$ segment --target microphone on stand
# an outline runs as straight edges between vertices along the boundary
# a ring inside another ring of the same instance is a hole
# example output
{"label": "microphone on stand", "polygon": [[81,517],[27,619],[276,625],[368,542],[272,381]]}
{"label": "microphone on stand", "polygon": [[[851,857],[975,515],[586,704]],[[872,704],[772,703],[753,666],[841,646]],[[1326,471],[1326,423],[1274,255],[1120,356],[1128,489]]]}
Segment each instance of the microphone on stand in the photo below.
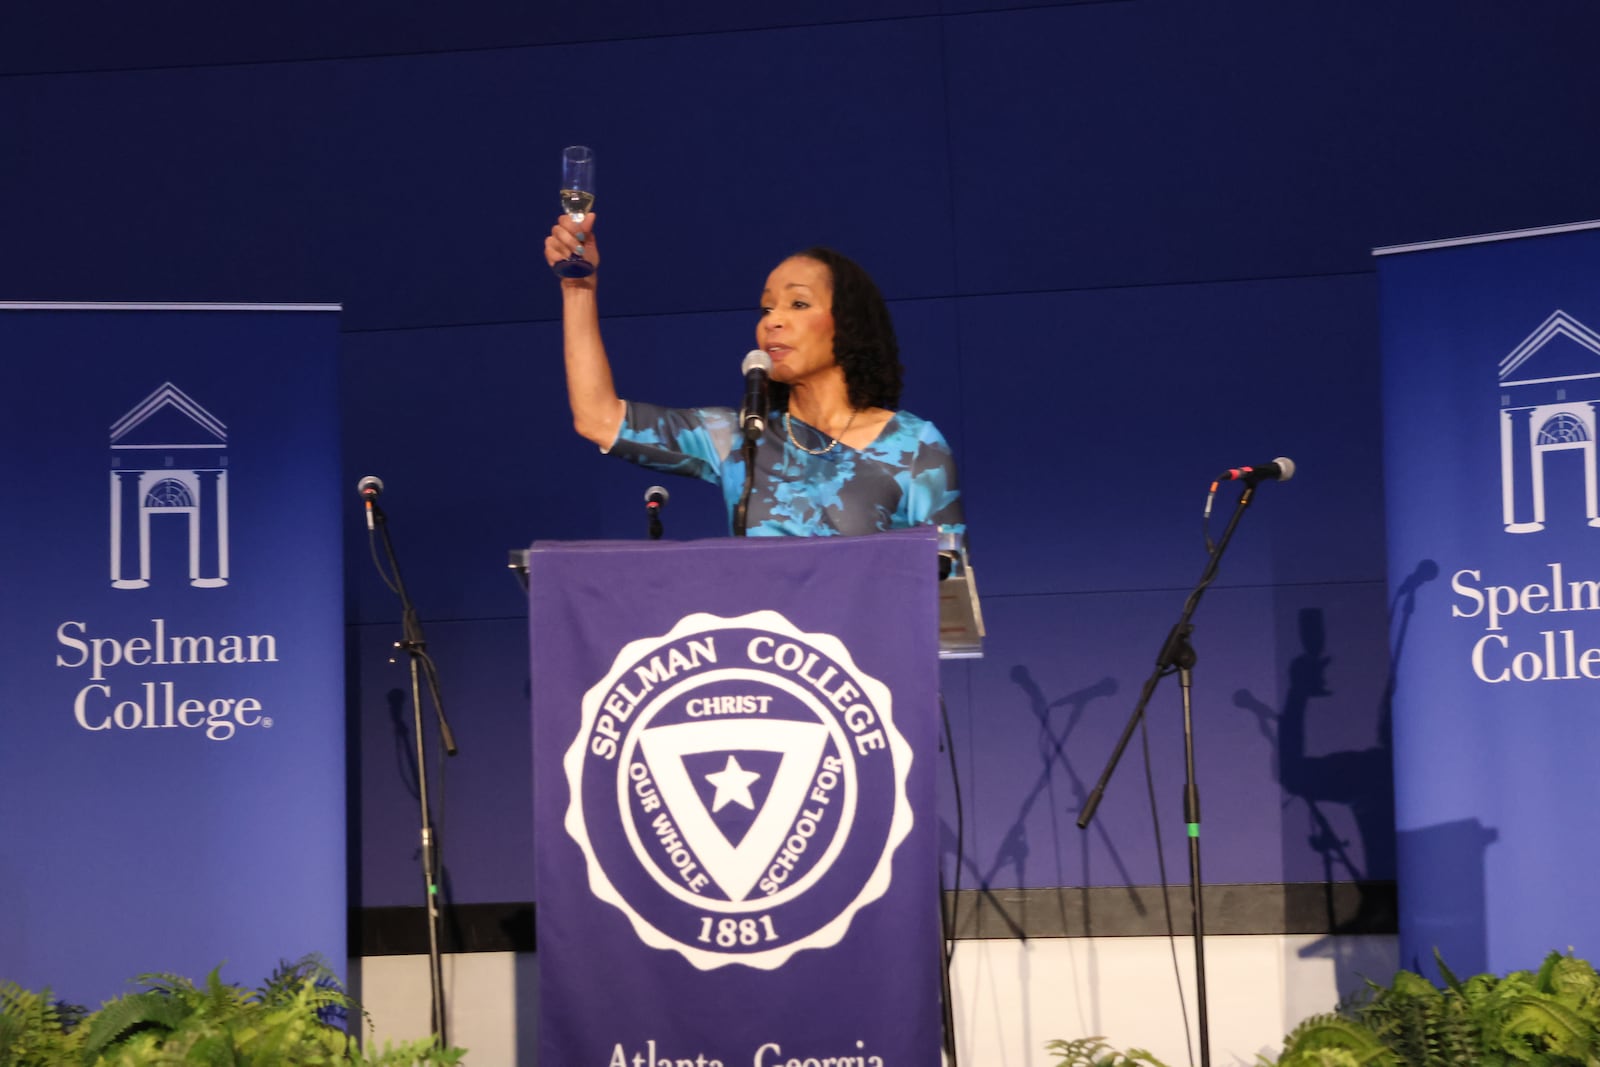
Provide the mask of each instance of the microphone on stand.
{"label": "microphone on stand", "polygon": [[1279,457],[1269,463],[1232,469],[1217,477],[1216,482],[1243,480],[1252,484],[1265,480],[1287,481],[1291,479],[1295,472],[1295,465],[1293,460],[1286,457]]}
{"label": "microphone on stand", "polygon": [[741,368],[745,378],[745,395],[740,417],[742,431],[745,472],[743,486],[733,513],[733,535],[741,537],[746,535],[749,501],[754,485],[756,444],[764,432],[767,414],[770,410],[769,395],[769,378],[772,362],[769,354],[760,350],[751,350],[744,359]]}
{"label": "microphone on stand", "polygon": [[[1288,481],[1294,476],[1296,469],[1294,461],[1287,457],[1279,457],[1269,463],[1230,469],[1217,477],[1211,484],[1203,512],[1203,519],[1209,519],[1218,485],[1226,481],[1244,481],[1247,490],[1253,490],[1258,483],[1267,480]],[[1211,545],[1208,538],[1208,552]]]}
{"label": "microphone on stand", "polygon": [[744,401],[740,417],[744,436],[747,441],[754,441],[764,432],[766,416],[769,410],[769,380],[772,363],[770,356],[762,350],[752,350],[745,357],[740,368],[745,378]]}
{"label": "microphone on stand", "polygon": [[663,533],[663,528],[660,516],[660,512],[669,499],[669,493],[663,486],[655,485],[647,489],[644,496],[649,517],[649,535],[651,539],[660,539]]}
{"label": "microphone on stand", "polygon": [[366,514],[366,522],[369,532],[374,530],[374,512],[376,499],[383,491],[383,483],[378,477],[369,475],[360,479],[357,487],[359,496],[363,501]]}
{"label": "microphone on stand", "polygon": [[[446,756],[456,756],[458,749],[443,706],[436,665],[428,653],[420,618],[406,588],[386,517],[376,503],[384,484],[375,476],[364,476],[356,487],[365,507],[374,564],[382,581],[399,598],[401,609],[401,637],[392,647],[405,652],[409,660],[411,718],[416,748],[412,768],[416,784],[415,798],[420,801],[420,859],[426,892],[424,898],[427,920],[433,1025],[442,1046],[446,1043],[446,1015],[441,942],[440,886],[442,867],[427,778],[422,690],[424,676],[435,709],[440,744]],[[381,540],[382,558],[377,547]]]}

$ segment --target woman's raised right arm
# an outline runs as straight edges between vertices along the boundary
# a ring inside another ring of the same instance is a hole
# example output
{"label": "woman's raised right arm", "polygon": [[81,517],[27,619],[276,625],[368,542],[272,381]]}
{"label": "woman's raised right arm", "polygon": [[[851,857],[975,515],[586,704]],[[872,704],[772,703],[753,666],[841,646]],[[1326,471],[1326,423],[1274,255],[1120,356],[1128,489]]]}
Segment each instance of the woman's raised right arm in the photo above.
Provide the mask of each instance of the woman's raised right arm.
{"label": "woman's raised right arm", "polygon": [[[561,278],[565,372],[574,427],[579,434],[606,449],[615,441],[624,416],[625,404],[617,395],[601,335],[596,292],[598,270],[584,278]],[[557,221],[545,243],[546,260],[552,267],[582,248],[584,257],[598,268],[599,256],[593,233],[595,214],[589,213],[580,226],[565,214]]]}

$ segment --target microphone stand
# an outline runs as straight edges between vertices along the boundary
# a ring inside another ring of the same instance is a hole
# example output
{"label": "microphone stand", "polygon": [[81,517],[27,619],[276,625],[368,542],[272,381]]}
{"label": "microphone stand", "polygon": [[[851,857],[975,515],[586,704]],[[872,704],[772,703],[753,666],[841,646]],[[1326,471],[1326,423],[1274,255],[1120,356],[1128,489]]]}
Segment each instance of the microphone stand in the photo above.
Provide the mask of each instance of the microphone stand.
{"label": "microphone stand", "polygon": [[421,861],[425,887],[425,898],[429,943],[429,958],[433,1028],[438,1037],[440,1049],[449,1047],[442,975],[441,926],[436,835],[432,821],[427,775],[420,684],[421,675],[425,673],[437,716],[442,746],[447,755],[454,756],[458,750],[442,704],[435,665],[428,654],[419,619],[405,587],[388,529],[386,516],[373,499],[369,501],[370,513],[380,534],[393,582],[390,588],[400,597],[402,608],[402,639],[393,646],[408,654],[420,812]]}
{"label": "microphone stand", "polygon": [[1192,713],[1192,669],[1198,659],[1189,638],[1193,630],[1192,619],[1205,589],[1214,581],[1224,553],[1246,508],[1251,504],[1259,478],[1246,475],[1244,489],[1223,534],[1209,558],[1204,572],[1186,601],[1180,617],[1167,636],[1157,658],[1154,670],[1145,683],[1135,708],[1105,768],[1076,821],[1079,828],[1085,830],[1093,818],[1121,756],[1143,718],[1150,699],[1161,678],[1174,672],[1178,673],[1182,707],[1185,757],[1184,813],[1187,831],[1191,905],[1196,969],[1196,1001],[1201,1067],[1210,1066],[1209,1035],[1204,955],[1204,918],[1201,888],[1199,791],[1196,783]]}
{"label": "microphone stand", "polygon": [[733,522],[733,536],[746,537],[748,504],[753,488],[755,472],[756,444],[762,431],[746,426],[744,432],[742,450],[745,467],[745,474],[741,494],[735,508]]}

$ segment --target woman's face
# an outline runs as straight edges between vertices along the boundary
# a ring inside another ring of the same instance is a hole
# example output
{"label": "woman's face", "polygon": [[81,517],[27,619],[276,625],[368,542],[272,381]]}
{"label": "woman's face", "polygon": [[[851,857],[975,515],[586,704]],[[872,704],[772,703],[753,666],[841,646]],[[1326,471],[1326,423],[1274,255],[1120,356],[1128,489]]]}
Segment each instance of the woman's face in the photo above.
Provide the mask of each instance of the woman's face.
{"label": "woman's face", "polygon": [[835,366],[831,271],[819,261],[802,257],[793,257],[782,262],[769,276],[761,296],[761,313],[756,332],[757,344],[773,359],[772,380],[793,385]]}

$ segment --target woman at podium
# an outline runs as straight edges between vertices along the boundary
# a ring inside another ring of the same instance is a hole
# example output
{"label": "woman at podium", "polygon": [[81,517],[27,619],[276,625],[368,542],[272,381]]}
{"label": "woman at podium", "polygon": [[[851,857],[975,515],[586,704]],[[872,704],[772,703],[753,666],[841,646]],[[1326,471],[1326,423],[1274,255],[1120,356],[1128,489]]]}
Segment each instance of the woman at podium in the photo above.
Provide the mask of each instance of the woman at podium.
{"label": "woman at podium", "polygon": [[[932,423],[898,407],[903,373],[890,315],[876,284],[859,265],[831,249],[813,248],[781,261],[765,281],[756,331],[757,346],[771,359],[769,409],[756,449],[744,531],[750,535],[852,535],[931,524],[959,539],[965,528],[954,462],[948,443]],[[670,408],[618,398],[601,334],[596,296],[597,270],[586,277],[561,278],[566,378],[575,428],[603,450],[654,470],[697,477],[720,485],[732,524],[747,481],[740,413],[729,407]],[[563,214],[544,244],[552,268],[577,253],[599,267],[592,212],[579,225]]]}

